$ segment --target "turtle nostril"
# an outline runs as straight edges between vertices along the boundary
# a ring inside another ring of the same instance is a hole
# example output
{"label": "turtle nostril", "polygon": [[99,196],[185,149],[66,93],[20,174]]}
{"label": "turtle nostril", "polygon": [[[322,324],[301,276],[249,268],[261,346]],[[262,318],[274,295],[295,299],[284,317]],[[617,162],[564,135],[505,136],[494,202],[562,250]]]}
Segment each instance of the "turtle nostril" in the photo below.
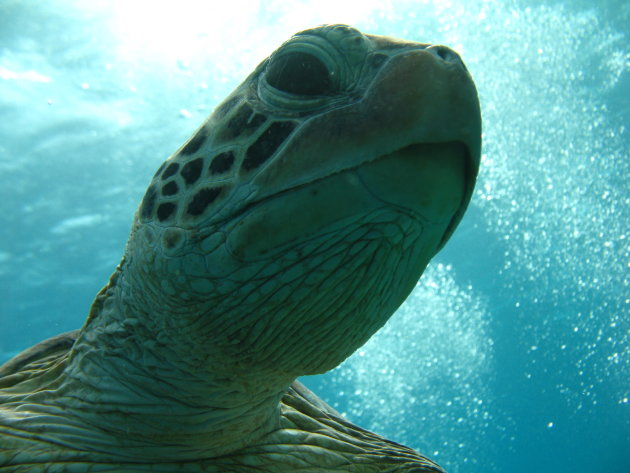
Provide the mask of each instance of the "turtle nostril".
{"label": "turtle nostril", "polygon": [[447,47],[439,45],[440,46],[432,46],[427,49],[429,52],[445,61],[450,62],[455,62],[459,61],[459,56],[454,51]]}
{"label": "turtle nostril", "polygon": [[428,48],[426,50],[438,58],[448,63],[457,64],[461,66],[465,70],[467,70],[463,62],[458,54],[454,51],[446,46],[439,45],[437,46],[431,46]]}

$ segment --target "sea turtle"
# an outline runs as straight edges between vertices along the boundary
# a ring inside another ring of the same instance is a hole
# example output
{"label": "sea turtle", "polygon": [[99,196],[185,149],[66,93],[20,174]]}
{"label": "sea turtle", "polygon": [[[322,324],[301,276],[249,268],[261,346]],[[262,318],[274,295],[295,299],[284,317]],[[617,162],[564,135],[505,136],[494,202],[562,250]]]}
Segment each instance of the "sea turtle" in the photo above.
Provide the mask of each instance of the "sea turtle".
{"label": "sea turtle", "polygon": [[83,328],[35,345],[0,368],[0,472],[441,472],[441,468],[418,453],[353,425],[295,380],[297,376],[324,372],[338,365],[380,328],[412,290],[431,257],[443,246],[459,222],[470,199],[480,162],[481,120],[475,85],[457,53],[445,47],[364,34],[346,25],[326,25],[297,33],[266,59],[213,113],[185,144],[158,168],[138,209],[121,263],[96,297]]}

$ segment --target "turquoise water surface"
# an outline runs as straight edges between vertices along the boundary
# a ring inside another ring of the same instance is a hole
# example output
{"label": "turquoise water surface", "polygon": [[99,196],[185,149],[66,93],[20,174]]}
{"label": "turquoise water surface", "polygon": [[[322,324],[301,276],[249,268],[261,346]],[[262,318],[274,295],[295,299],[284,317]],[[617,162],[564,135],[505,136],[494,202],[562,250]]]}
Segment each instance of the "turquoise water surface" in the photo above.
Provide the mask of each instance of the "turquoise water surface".
{"label": "turquoise water surface", "polygon": [[91,302],[119,261],[136,207],[157,167],[190,136],[217,104],[263,59],[294,32],[323,23],[347,22],[364,32],[448,45],[460,52],[478,87],[484,122],[482,167],[470,209],[451,241],[431,264],[414,292],[383,330],[335,371],[303,381],[355,423],[422,451],[453,473],[623,473],[630,471],[630,299],[629,278],[630,166],[629,119],[630,101],[630,4],[621,0],[563,2],[483,0],[459,1],[231,1],[214,8],[215,2],[75,1],[0,0],[0,362],[43,339],[81,326]]}

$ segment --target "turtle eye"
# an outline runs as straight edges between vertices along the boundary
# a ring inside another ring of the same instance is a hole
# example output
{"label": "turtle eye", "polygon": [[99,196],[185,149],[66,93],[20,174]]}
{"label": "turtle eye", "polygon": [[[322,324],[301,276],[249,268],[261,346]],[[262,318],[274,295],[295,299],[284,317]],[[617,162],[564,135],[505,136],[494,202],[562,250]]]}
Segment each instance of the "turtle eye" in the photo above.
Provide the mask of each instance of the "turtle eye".
{"label": "turtle eye", "polygon": [[266,71],[266,80],[269,85],[281,91],[294,94],[303,95],[324,95],[333,92],[333,86],[329,71],[323,62],[311,54],[302,52],[289,52],[280,55],[272,59]]}

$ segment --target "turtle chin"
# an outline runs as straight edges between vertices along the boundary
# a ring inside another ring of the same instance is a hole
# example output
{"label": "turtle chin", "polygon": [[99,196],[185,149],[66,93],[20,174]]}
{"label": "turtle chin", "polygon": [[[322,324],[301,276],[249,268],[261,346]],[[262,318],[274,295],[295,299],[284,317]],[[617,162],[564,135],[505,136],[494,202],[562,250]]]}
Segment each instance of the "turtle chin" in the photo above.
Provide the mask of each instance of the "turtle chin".
{"label": "turtle chin", "polygon": [[[221,331],[212,331],[212,346],[221,350],[221,360],[229,360],[249,372],[284,372],[295,376],[324,372],[335,367],[369,339],[388,319],[408,295],[432,256],[440,238],[439,232],[428,231],[439,236],[424,242],[424,232],[433,226],[422,223],[413,213],[378,202],[379,206],[372,206],[368,212],[334,221],[317,232],[311,228],[307,238],[298,239],[282,246],[282,251],[261,251],[261,245],[231,254],[233,261],[239,261],[241,269],[232,276],[234,290],[225,295],[218,309],[207,315],[209,321],[221,316]],[[335,179],[345,179],[368,194],[353,172]],[[233,281],[237,274],[249,275],[248,281]],[[232,251],[236,236],[229,234],[227,240]],[[278,234],[269,238],[281,239]]]}

